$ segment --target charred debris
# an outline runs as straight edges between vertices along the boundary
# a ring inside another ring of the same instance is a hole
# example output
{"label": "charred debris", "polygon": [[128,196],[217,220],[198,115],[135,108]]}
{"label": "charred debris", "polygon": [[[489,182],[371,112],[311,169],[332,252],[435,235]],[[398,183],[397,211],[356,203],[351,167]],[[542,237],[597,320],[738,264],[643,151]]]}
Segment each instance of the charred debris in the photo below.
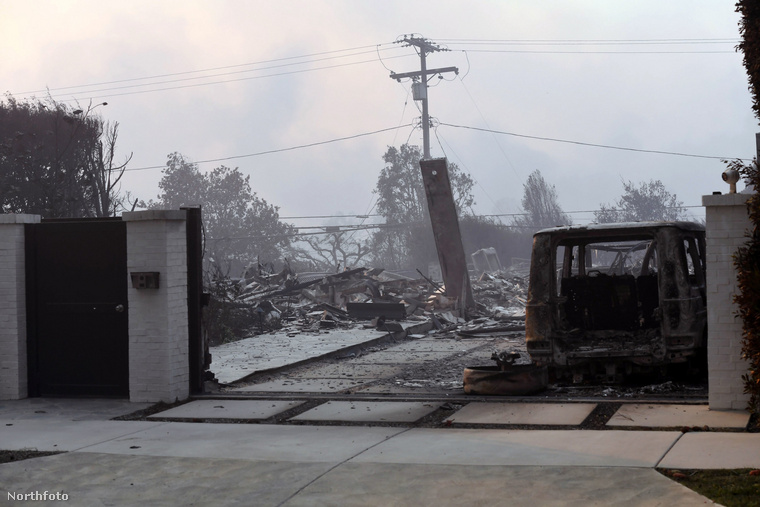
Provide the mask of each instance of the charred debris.
{"label": "charred debris", "polygon": [[286,265],[280,272],[270,272],[260,265],[246,271],[243,277],[236,279],[224,278],[211,283],[211,300],[206,317],[210,346],[272,331],[293,332],[316,332],[338,328],[347,329],[359,326],[390,332],[402,331],[401,322],[431,321],[434,332],[442,336],[458,335],[463,338],[524,332],[529,268],[524,263],[507,269],[470,273],[475,306],[463,307],[456,298],[447,297],[443,285],[417,271],[415,278],[379,269],[357,268],[335,273],[295,273]]}

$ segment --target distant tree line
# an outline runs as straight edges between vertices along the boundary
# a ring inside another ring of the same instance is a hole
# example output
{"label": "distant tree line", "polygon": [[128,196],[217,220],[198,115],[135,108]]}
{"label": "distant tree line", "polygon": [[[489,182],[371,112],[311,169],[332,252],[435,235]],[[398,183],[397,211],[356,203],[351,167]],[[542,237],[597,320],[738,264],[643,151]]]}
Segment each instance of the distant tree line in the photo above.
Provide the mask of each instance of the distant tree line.
{"label": "distant tree line", "polygon": [[[298,235],[295,227],[280,220],[278,208],[255,194],[249,178],[235,168],[221,166],[205,172],[181,153],[169,153],[159,186],[160,193],[153,199],[136,203],[120,192],[119,183],[130,157],[118,163],[115,159],[118,123],[105,122],[94,109],[98,106],[72,107],[50,99],[19,102],[9,95],[0,105],[0,205],[5,213],[33,213],[48,217],[107,217],[137,205],[152,208],[176,209],[184,205],[202,205],[205,235],[205,264],[207,272],[213,268],[219,276],[240,276],[247,267],[287,262],[293,270],[335,271],[367,264],[393,270],[427,270],[429,263],[438,261],[419,164],[422,155],[420,147],[407,144],[386,149],[374,191],[377,211],[386,223],[367,237],[335,227],[317,235]],[[570,217],[561,209],[555,187],[546,182],[538,169],[531,173],[523,186],[522,213],[507,224],[474,215],[473,177],[450,162],[449,173],[466,253],[494,246],[502,259],[529,258],[532,234],[540,228],[573,223]],[[599,222],[680,218],[683,213],[682,203],[657,180],[637,186],[623,181],[624,193],[615,204],[602,205],[595,217]]]}
{"label": "distant tree line", "polygon": [[144,207],[155,209],[178,209],[183,206],[202,205],[205,245],[204,264],[207,271],[213,269],[223,276],[240,276],[244,268],[255,262],[269,262],[280,259],[282,251],[290,246],[290,239],[294,231],[292,226],[282,222],[279,217],[279,209],[258,196],[252,189],[249,176],[245,176],[236,168],[230,168],[222,165],[208,172],[201,172],[197,165],[178,152],[168,155],[162,178],[159,183],[160,193],[155,200],[139,203]]}

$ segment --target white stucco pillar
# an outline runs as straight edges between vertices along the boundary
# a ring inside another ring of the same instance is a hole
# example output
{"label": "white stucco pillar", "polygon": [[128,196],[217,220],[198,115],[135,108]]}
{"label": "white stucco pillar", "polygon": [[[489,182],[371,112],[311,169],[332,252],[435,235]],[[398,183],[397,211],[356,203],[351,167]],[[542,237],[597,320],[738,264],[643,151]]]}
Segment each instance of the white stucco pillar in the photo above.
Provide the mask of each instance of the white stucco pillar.
{"label": "white stucco pillar", "polygon": [[746,204],[749,194],[704,195],[701,202],[706,208],[706,281],[708,320],[708,363],[709,405],[711,409],[724,410],[745,410],[750,396],[744,393],[744,383],[741,377],[748,372],[749,363],[741,357],[743,320],[737,315],[738,307],[732,299],[737,292],[737,279],[733,259],[734,252],[747,241],[745,234],[751,225],[747,212]]}
{"label": "white stucco pillar", "polygon": [[7,400],[26,398],[28,393],[26,299],[25,252],[25,224],[40,223],[40,215],[0,214],[0,399]]}
{"label": "white stucco pillar", "polygon": [[[130,400],[136,402],[172,402],[185,399],[189,396],[188,323],[187,302],[186,212],[181,210],[151,210],[123,213],[122,218],[127,224],[127,256],[129,320],[129,368]],[[158,273],[158,288],[134,288],[131,276],[135,273]]]}

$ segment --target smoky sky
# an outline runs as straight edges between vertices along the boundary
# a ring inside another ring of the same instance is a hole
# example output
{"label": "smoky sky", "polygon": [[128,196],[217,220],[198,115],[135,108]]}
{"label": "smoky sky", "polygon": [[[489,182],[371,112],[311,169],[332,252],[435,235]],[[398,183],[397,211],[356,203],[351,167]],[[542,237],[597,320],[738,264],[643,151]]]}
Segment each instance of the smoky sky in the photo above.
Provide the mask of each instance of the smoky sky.
{"label": "smoky sky", "polygon": [[[133,155],[121,189],[143,199],[155,198],[167,154],[177,151],[200,164],[202,171],[224,164],[251,176],[252,189],[287,216],[354,215],[372,213],[375,186],[386,147],[422,143],[419,104],[412,99],[410,80],[399,83],[388,75],[419,70],[420,61],[414,49],[395,42],[401,35],[415,33],[448,50],[427,55],[428,67],[457,67],[459,71],[429,80],[432,157],[446,157],[474,177],[477,214],[519,213],[523,182],[536,169],[556,188],[560,203],[578,224],[590,220],[601,203],[613,203],[623,190],[622,182],[660,179],[698,218],[702,195],[729,190],[719,177],[725,167],[720,158],[753,158],[756,125],[741,56],[733,50],[738,40],[738,18],[732,3],[708,1],[573,2],[491,1],[321,1],[43,2],[4,2],[0,19],[0,80],[5,91],[20,99],[47,94],[73,105],[107,101],[98,111],[106,120],[120,122],[120,156]],[[300,225],[324,224],[326,219],[297,219]]]}

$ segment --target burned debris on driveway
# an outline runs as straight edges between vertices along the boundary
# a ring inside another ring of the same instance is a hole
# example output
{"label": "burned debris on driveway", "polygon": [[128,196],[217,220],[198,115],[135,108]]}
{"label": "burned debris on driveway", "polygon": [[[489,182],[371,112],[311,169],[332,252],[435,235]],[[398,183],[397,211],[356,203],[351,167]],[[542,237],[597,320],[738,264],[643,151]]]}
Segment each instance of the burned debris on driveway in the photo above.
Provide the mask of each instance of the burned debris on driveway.
{"label": "burned debris on driveway", "polygon": [[[456,331],[463,337],[509,333],[518,333],[524,330],[524,322],[527,279],[507,272],[485,273],[472,284],[478,300],[477,307],[465,309],[458,305],[457,300],[446,296],[444,288],[426,277],[412,278],[378,269],[359,268],[337,273],[305,273],[296,275],[287,268],[277,273],[263,273],[258,270],[248,270],[245,277],[226,287],[213,297],[217,307],[237,314],[240,319],[247,320],[247,332],[242,337],[280,330],[291,333],[315,331],[320,329],[349,328],[359,325],[367,327],[370,322],[379,330],[392,331],[399,329],[393,322],[401,320],[430,320],[436,330],[446,333]],[[212,346],[235,339],[212,339]]]}
{"label": "burned debris on driveway", "polygon": [[[402,336],[402,341],[432,339],[456,353],[459,361],[425,361],[410,367],[403,376],[391,379],[391,389],[423,385],[434,391],[445,384],[447,390],[462,390],[462,373],[466,366],[488,362],[495,351],[520,352],[523,362],[529,362],[524,343],[524,302],[526,298],[527,281],[522,272],[501,271],[472,277],[471,283],[475,293],[481,295],[475,307],[464,309],[458,306],[456,300],[447,296],[443,286],[421,274],[414,278],[376,269],[361,268],[337,273],[292,273],[287,268],[275,274],[249,270],[246,277],[237,280],[215,298],[217,307],[236,314],[247,326],[239,339],[245,338],[245,350],[238,346],[230,347],[239,340],[234,338],[212,342],[212,372],[229,365],[236,355],[243,364],[235,368],[238,378],[249,377],[257,356],[265,355],[256,347],[274,339],[284,347],[311,347],[317,335],[326,339],[338,332],[360,333],[369,329],[379,331],[395,340]],[[409,351],[399,361],[412,360],[418,355],[423,359],[445,359],[439,354]],[[270,370],[274,363],[265,360],[264,370]],[[216,379],[227,384],[232,378]],[[266,333],[266,338],[256,339]]]}

